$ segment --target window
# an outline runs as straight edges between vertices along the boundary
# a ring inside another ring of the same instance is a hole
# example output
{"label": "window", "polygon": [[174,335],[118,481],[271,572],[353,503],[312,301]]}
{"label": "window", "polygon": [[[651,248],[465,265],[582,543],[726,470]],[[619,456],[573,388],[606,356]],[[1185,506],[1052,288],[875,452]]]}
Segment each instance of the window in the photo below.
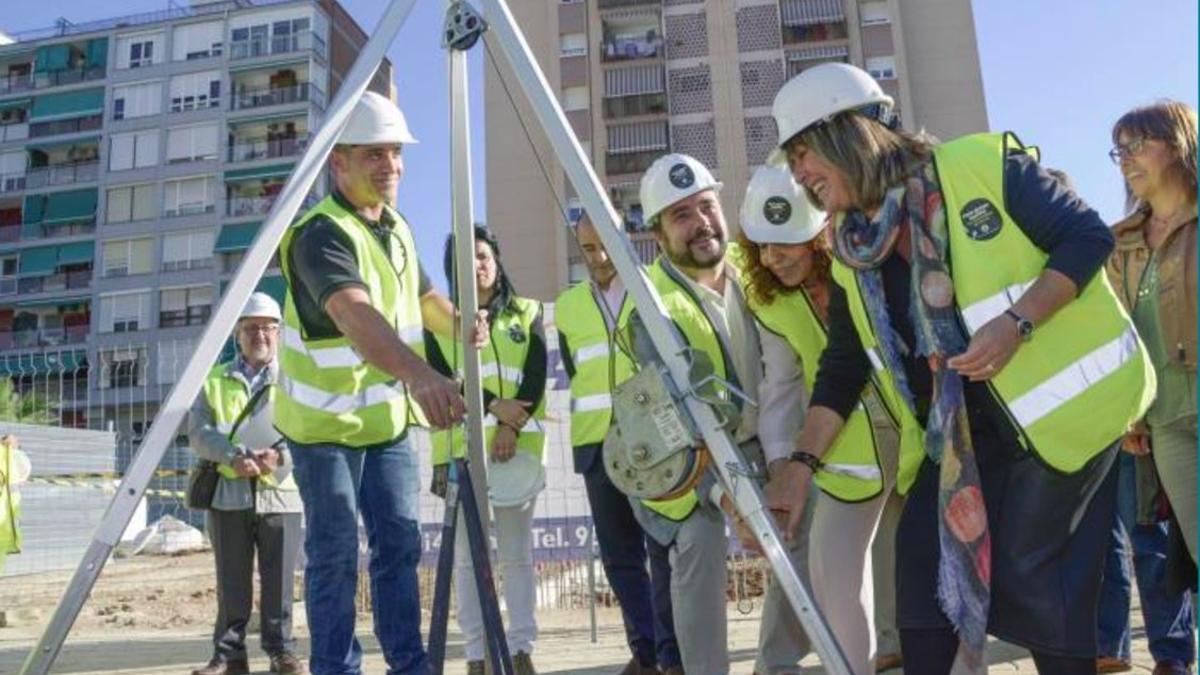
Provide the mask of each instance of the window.
{"label": "window", "polygon": [[891,19],[889,8],[886,0],[870,0],[860,4],[860,22],[862,26],[890,23]]}
{"label": "window", "polygon": [[215,233],[211,230],[204,230],[167,234],[163,239],[162,270],[167,271],[206,268],[213,264],[213,251],[215,240]]}
{"label": "window", "polygon": [[211,176],[196,177],[164,182],[164,215],[171,216],[210,212],[215,209],[215,179]]}
{"label": "window", "polygon": [[210,22],[177,26],[173,29],[172,46],[172,56],[174,61],[181,61],[220,56],[222,52],[223,28],[221,22]]}
{"label": "window", "polygon": [[138,291],[137,292],[106,295],[100,297],[100,333],[116,333],[133,332],[149,328],[149,291]]}
{"label": "window", "polygon": [[884,56],[882,57],[874,57],[866,59],[866,69],[876,80],[888,80],[895,79],[896,75],[895,70],[895,60],[894,56]]}
{"label": "window", "polygon": [[143,68],[163,61],[163,51],[165,43],[165,33],[143,33],[139,34],[117,37],[117,69]]}
{"label": "window", "polygon": [[200,325],[207,322],[212,310],[213,286],[197,286],[197,287],[166,289],[160,292],[160,328],[175,327],[193,325]]}
{"label": "window", "polygon": [[180,112],[219,106],[221,90],[221,73],[217,71],[202,72],[176,76],[171,79],[170,86],[170,112]]}
{"label": "window", "polygon": [[154,166],[158,164],[159,152],[159,134],[157,128],[142,131],[111,135],[110,155],[110,171],[117,171]]}
{"label": "window", "polygon": [[103,269],[102,273],[104,277],[116,277],[148,273],[152,272],[153,246],[153,238],[140,238],[136,239],[113,240],[104,242],[102,256]]}
{"label": "window", "polygon": [[563,109],[568,111],[579,110],[586,110],[589,106],[589,94],[587,86],[576,86],[563,89],[562,100]]}
{"label": "window", "polygon": [[157,384],[172,384],[176,382],[179,376],[189,363],[197,345],[197,341],[193,339],[181,339],[169,341],[160,342],[157,351],[157,359],[156,380]]}
{"label": "window", "polygon": [[235,59],[261,56],[268,53],[268,42],[267,38],[269,29],[268,24],[260,24],[247,27],[235,28],[231,31],[231,58]]}
{"label": "window", "polygon": [[[100,352],[99,356],[101,363],[99,388],[103,389],[135,387],[146,385],[147,351],[143,346],[138,348],[119,348]],[[137,442],[140,442],[140,436],[145,431],[148,424],[135,422]]]}
{"label": "window", "polygon": [[299,36],[309,30],[310,24],[309,18],[305,17],[289,20],[277,21],[272,24],[272,30],[271,53],[282,53],[299,50],[301,46]]}
{"label": "window", "polygon": [[130,119],[144,116],[160,114],[161,110],[162,87],[161,82],[151,82],[118,86],[113,89],[113,120]]}
{"label": "window", "polygon": [[156,214],[155,204],[153,198],[154,184],[142,184],[109,189],[107,193],[106,204],[106,223],[119,223],[152,219]]}
{"label": "window", "polygon": [[564,57],[573,56],[581,56],[587,54],[587,36],[583,33],[572,33],[560,35],[560,55]]}
{"label": "window", "polygon": [[171,128],[167,134],[167,163],[174,163],[217,159],[218,152],[218,128],[215,123],[210,124]]}

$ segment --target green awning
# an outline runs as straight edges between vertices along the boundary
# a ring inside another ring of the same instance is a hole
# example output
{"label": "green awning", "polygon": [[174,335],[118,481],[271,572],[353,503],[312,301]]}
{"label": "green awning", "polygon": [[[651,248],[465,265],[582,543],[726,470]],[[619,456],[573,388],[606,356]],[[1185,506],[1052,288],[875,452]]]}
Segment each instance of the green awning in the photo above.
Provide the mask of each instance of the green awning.
{"label": "green awning", "polygon": [[65,140],[56,140],[36,141],[27,143],[26,150],[42,150],[60,147],[66,147],[98,142],[102,139],[100,135],[94,135],[80,138],[73,138]]}
{"label": "green awning", "polygon": [[94,218],[97,210],[98,188],[86,189],[47,194],[47,204],[43,223],[50,224],[83,220]]}
{"label": "green awning", "polygon": [[74,305],[79,303],[90,302],[92,296],[86,295],[81,296],[65,297],[59,297],[46,299],[25,301],[20,301],[16,303],[16,307],[24,308],[56,306],[65,306]]}
{"label": "green awning", "polygon": [[214,253],[218,253],[248,249],[253,241],[261,225],[261,222],[250,222],[224,225],[221,229],[213,249]]}
{"label": "green awning", "polygon": [[26,224],[39,224],[44,220],[46,207],[46,195],[42,194],[28,195],[23,200],[22,221]]}
{"label": "green awning", "polygon": [[7,375],[35,375],[70,372],[75,371],[87,365],[86,351],[69,352],[42,354],[12,354],[4,356],[0,361],[0,374]]}
{"label": "green awning", "polygon": [[53,118],[70,118],[102,113],[104,109],[104,87],[90,89],[38,96],[34,98],[30,117],[30,121],[41,121]]}
{"label": "green awning", "polygon": [[25,249],[20,252],[18,271],[19,276],[44,276],[52,274],[58,262],[58,247],[54,246],[41,247]]}
{"label": "green awning", "polygon": [[224,181],[235,181],[283,176],[290,174],[294,168],[295,164],[283,164],[228,171],[224,172]]}
{"label": "green awning", "polygon": [[9,110],[19,108],[25,108],[31,103],[32,99],[28,98],[19,98],[5,101],[0,101],[0,111]]}
{"label": "green awning", "polygon": [[271,276],[261,278],[256,288],[256,291],[266,293],[276,300],[282,307],[287,289],[287,285],[285,279],[281,276]]}
{"label": "green awning", "polygon": [[92,39],[88,41],[86,49],[88,67],[101,67],[106,66],[108,47],[108,37]]}
{"label": "green awning", "polygon": [[87,262],[94,260],[95,254],[95,241],[82,241],[58,246],[57,263],[63,265]]}
{"label": "green awning", "polygon": [[35,72],[59,71],[67,69],[69,64],[71,48],[69,44],[44,45],[37,49],[35,59]]}

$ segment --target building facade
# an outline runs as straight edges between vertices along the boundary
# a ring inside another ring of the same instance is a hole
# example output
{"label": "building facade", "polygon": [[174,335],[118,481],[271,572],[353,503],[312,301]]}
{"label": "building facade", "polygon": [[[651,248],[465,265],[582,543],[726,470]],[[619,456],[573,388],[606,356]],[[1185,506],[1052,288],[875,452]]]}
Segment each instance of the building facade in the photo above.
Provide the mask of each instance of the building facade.
{"label": "building facade", "polygon": [[[9,36],[0,46],[0,370],[20,388],[47,401],[63,425],[116,430],[127,448],[135,447],[157,411],[157,406],[186,366],[201,331],[331,99],[367,36],[334,0],[246,0],[207,2],[195,0],[187,7],[84,24],[61,23],[52,29]],[[275,260],[258,287],[282,298],[283,282]],[[391,96],[391,64],[384,62],[370,87]],[[323,177],[308,199],[318,199],[327,189]]]}
{"label": "building facade", "polygon": [[[653,258],[655,245],[646,229],[638,193],[640,174],[659,156],[670,151],[688,153],[708,165],[725,185],[722,195],[726,218],[733,228],[748,179],[777,141],[770,108],[775,94],[787,79],[816,64],[833,61],[854,63],[870,71],[896,101],[905,128],[922,128],[944,140],[988,128],[970,0],[527,0],[512,4],[513,11],[566,114],[642,258]],[[585,273],[572,237],[560,223],[578,214],[578,203],[525,101],[511,103],[495,70],[486,67],[488,222],[506,244],[506,265],[522,292],[545,300]],[[513,90],[511,71],[500,63],[497,68]],[[521,119],[530,130],[532,144],[524,133]]]}

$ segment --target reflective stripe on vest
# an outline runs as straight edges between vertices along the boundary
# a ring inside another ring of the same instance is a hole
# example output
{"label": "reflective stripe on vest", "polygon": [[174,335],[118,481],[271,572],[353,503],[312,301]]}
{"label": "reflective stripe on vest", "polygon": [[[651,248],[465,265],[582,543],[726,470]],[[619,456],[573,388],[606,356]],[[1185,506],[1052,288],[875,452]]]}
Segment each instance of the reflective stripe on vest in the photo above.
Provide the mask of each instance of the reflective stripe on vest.
{"label": "reflective stripe on vest", "polygon": [[[347,338],[310,339],[306,336],[290,292],[285,299],[279,394],[275,403],[276,426],[291,441],[307,444],[328,443],[351,447],[367,447],[393,441],[402,435],[410,423],[423,425],[423,413],[410,399],[402,382],[364,361]],[[290,286],[294,282],[288,256],[295,237],[312,218],[322,216],[331,220],[352,244],[359,275],[365,283],[371,303],[410,348],[423,357],[422,321],[418,294],[419,280],[416,249],[407,223],[388,206],[387,211],[395,224],[386,244],[378,239],[358,216],[345,209],[331,196],[321,201],[286,232],[280,247],[281,268]]]}
{"label": "reflective stripe on vest", "polygon": [[[602,443],[612,423],[610,387],[621,383],[633,375],[634,369],[633,360],[615,343],[616,333],[610,330],[601,304],[603,300],[590,282],[582,282],[573,286],[559,295],[555,304],[555,320],[558,332],[564,337],[569,348],[574,374],[570,379],[571,399],[571,442],[574,447]],[[623,325],[632,311],[633,302],[626,296],[620,308],[610,308],[618,314],[617,325]]]}
{"label": "reflective stripe on vest", "polygon": [[[860,401],[848,418],[829,450],[823,458],[825,469],[814,476],[818,486],[827,493],[841,501],[858,502],[868,500],[882,493],[883,481],[872,423],[864,405]],[[777,294],[769,304],[762,304],[748,288],[749,275],[739,275],[749,309],[766,329],[782,337],[792,348],[801,364],[801,370],[809,393],[813,390],[820,356],[827,343],[826,330],[802,288],[787,294]]]}
{"label": "reflective stripe on vest", "polygon": [[[203,392],[217,430],[228,438],[234,432],[233,426],[252,397],[248,384],[243,378],[235,376],[230,370],[233,366],[229,362],[213,366],[203,383]],[[277,489],[293,491],[298,489],[290,473],[283,482],[277,485],[273,476],[267,474],[258,478],[259,484]],[[229,464],[221,463],[217,467],[219,472],[225,479],[236,480],[241,479]],[[255,410],[262,411],[263,406],[272,407],[276,398],[274,388],[266,393],[265,400],[260,399]],[[231,443],[241,445],[236,437],[229,438]],[[262,414],[271,414],[269,409]]]}
{"label": "reflective stripe on vest", "polygon": [[[529,298],[514,297],[509,309],[502,312],[492,323],[489,344],[480,350],[482,387],[502,399],[515,399],[524,376],[524,366],[535,321],[541,320],[542,304]],[[516,445],[518,450],[543,460],[547,441],[544,426],[547,396],[543,395],[541,401],[519,433]],[[432,461],[435,465],[449,463],[453,447],[453,457],[463,457],[466,453],[466,441],[461,426],[448,431],[435,431],[431,433]],[[447,363],[461,364],[464,358],[461,345],[437,335],[437,342]],[[490,446],[498,427],[497,419],[489,413],[483,419],[485,449]]]}
{"label": "reflective stripe on vest", "polygon": [[[1022,444],[1060,472],[1075,472],[1114,442],[1143,414],[1155,394],[1154,377],[1147,355],[1103,273],[1096,275],[1074,299],[1036,330],[1031,340],[1021,344],[1010,362],[988,384],[1018,430]],[[978,134],[947,143],[934,151],[948,222],[950,259],[956,304],[964,325],[971,334],[1013,305],[1044,269],[1048,255],[1035,246],[1004,209],[1004,162],[1010,150],[1022,150],[1012,134]],[[877,345],[854,273],[835,263],[835,274],[847,291],[851,312],[865,349]],[[901,400],[893,385],[884,399]]]}

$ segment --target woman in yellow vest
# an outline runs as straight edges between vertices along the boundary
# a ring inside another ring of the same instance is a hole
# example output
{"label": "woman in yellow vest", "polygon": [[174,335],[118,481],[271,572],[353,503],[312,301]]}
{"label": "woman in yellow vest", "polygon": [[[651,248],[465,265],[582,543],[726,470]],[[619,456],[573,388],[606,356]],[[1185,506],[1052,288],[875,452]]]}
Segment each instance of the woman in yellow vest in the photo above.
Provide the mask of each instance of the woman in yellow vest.
{"label": "woman in yellow vest", "polygon": [[[536,498],[544,485],[543,458],[547,441],[544,431],[547,355],[540,302],[516,295],[501,262],[498,242],[488,228],[475,225],[475,280],[479,306],[489,311],[490,341],[480,351],[485,417],[485,443],[489,465],[489,493],[492,503],[500,573],[507,612],[507,641],[518,675],[532,675],[535,671],[530,657],[538,630],[534,614],[536,599],[532,528]],[[455,547],[457,618],[465,637],[469,675],[481,675],[485,672],[483,622],[471,567],[465,529],[460,518]],[[434,492],[444,497],[451,456],[464,457],[467,443],[459,427],[446,431],[432,431]],[[431,366],[447,376],[460,371],[463,358],[461,345],[426,333],[426,354]],[[453,235],[446,243],[445,270],[453,297],[455,284],[453,253]]]}
{"label": "woman in yellow vest", "polygon": [[1112,522],[1115,482],[1110,474],[1117,443],[1154,397],[1154,376],[1144,348],[1101,270],[1113,246],[1112,235],[1096,213],[1037,165],[1036,156],[1009,134],[977,134],[939,145],[931,137],[899,130],[890,99],[865,71],[846,64],[823,64],[804,71],[781,89],[773,106],[781,143],[771,162],[787,164],[810,198],[833,216],[834,281],[829,300],[829,342],[821,358],[803,432],[770,497],[774,506],[789,510],[788,526],[798,520],[813,472],[821,473],[828,452],[874,374],[883,402],[900,425],[902,440],[897,486],[908,497],[897,534],[897,616],[906,670],[931,675],[984,672],[987,633],[1029,648],[1041,674],[1095,673],[1096,611],[1104,549]]}
{"label": "woman in yellow vest", "polygon": [[[900,665],[899,638],[896,634],[893,571],[895,529],[904,501],[894,492],[900,444],[896,424],[883,408],[873,383],[865,389],[862,404],[855,408],[815,479],[821,489],[810,503],[813,512],[808,537],[808,570],[816,600],[854,671],[883,670]],[[826,322],[831,281],[831,256],[826,235],[827,215],[813,207],[785,167],[760,167],[752,176],[741,211],[738,247],[742,255],[741,280],[748,305],[759,323],[765,374],[759,388],[759,435],[771,475],[787,464],[795,434],[803,424],[802,399],[815,380],[819,359],[827,341]]]}
{"label": "woman in yellow vest", "polygon": [[27,480],[30,474],[31,466],[27,455],[20,450],[17,438],[11,435],[5,435],[0,441],[0,571],[2,571],[4,560],[7,555],[21,553],[21,533],[19,527],[21,497],[18,486]]}

